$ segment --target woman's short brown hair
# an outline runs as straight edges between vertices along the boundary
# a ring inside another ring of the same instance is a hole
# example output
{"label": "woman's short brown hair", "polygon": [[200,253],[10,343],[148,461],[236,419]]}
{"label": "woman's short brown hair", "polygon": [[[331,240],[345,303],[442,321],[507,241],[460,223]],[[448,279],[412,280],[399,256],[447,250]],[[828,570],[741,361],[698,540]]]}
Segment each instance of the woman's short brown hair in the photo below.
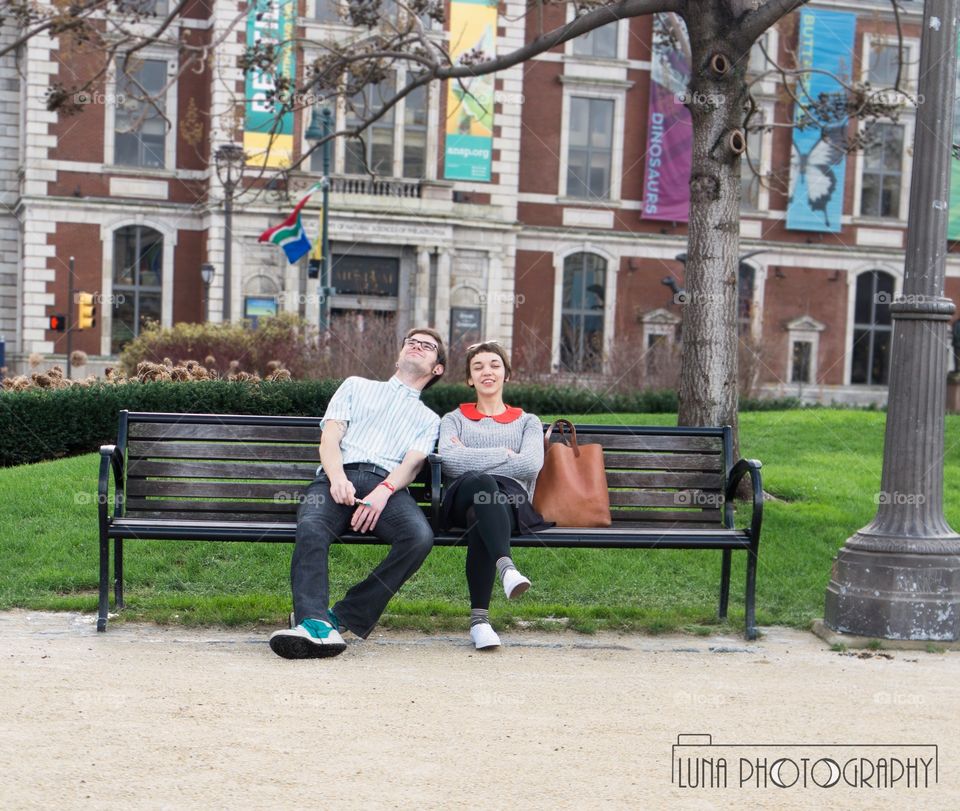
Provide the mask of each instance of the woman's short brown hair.
{"label": "woman's short brown hair", "polygon": [[509,379],[511,375],[512,369],[508,355],[502,346],[495,341],[487,341],[472,345],[467,348],[465,367],[465,380],[469,382],[470,376],[470,366],[473,358],[477,355],[486,352],[493,353],[497,355],[501,358],[505,372],[505,378]]}

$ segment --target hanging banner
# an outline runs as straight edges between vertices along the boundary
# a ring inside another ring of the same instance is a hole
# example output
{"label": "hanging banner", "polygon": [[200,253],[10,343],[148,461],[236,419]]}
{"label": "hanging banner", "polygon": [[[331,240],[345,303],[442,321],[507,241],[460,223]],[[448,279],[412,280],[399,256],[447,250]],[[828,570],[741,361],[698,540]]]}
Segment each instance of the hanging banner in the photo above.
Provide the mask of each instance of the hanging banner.
{"label": "hanging banner", "polygon": [[[491,178],[493,139],[494,74],[447,81],[447,91],[444,178],[454,180],[467,180],[489,182]],[[497,31],[497,0],[452,0],[450,14],[450,55],[453,63],[458,64],[462,55],[473,51],[481,51],[485,60],[495,56]]]}
{"label": "hanging banner", "polygon": [[[952,240],[960,239],[960,161],[954,152],[951,159],[951,173],[947,237]],[[960,137],[960,72],[958,72],[958,78],[955,82],[953,143],[957,144]],[[958,36],[958,57],[960,57],[960,36]]]}
{"label": "hanging banner", "polygon": [[[247,164],[282,169],[291,165],[293,157],[294,135],[294,113],[289,110],[279,115],[282,105],[281,100],[270,101],[270,93],[276,88],[275,73],[254,68],[246,76],[244,135],[243,145],[248,157]],[[295,52],[292,41],[295,35],[297,5],[295,0],[249,0],[246,43],[249,49],[257,44],[284,44],[279,69],[282,76],[296,82]]]}
{"label": "hanging banner", "polygon": [[[795,125],[804,124],[793,128],[787,220],[787,229],[835,233],[840,231],[843,205],[848,119],[818,118],[814,110],[809,117],[798,106],[795,112]],[[800,13],[799,32],[798,67],[802,71],[818,70],[802,74],[802,83],[796,86],[797,97],[806,104],[830,95],[845,97],[846,93],[840,82],[848,83],[851,79],[856,13],[805,9]]]}
{"label": "hanging banner", "polygon": [[685,104],[690,74],[689,43],[684,22],[676,14],[657,14],[654,18],[654,26],[646,156],[642,218],[687,222],[689,213],[689,187],[693,136],[691,116]]}

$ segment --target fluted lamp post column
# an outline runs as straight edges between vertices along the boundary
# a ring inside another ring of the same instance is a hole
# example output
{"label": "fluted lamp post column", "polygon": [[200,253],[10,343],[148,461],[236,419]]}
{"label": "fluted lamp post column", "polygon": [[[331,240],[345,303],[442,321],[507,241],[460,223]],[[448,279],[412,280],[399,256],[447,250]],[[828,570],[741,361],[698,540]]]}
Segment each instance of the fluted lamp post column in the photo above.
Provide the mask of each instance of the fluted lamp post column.
{"label": "fluted lamp post column", "polygon": [[882,477],[876,518],[846,541],[836,557],[826,594],[825,623],[830,629],[847,634],[887,639],[957,641],[960,637],[960,536],[947,524],[943,511],[944,422],[950,322],[955,306],[943,296],[947,242],[947,229],[957,43],[958,0],[926,0],[921,44],[919,97],[903,293],[890,307],[894,322]]}

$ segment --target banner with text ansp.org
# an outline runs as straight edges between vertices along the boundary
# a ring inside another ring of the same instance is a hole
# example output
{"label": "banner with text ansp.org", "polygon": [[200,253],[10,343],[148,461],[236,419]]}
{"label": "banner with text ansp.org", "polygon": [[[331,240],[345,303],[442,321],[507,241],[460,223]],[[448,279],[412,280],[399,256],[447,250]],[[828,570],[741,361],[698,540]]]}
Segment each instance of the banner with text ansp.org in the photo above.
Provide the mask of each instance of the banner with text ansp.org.
{"label": "banner with text ansp.org", "polygon": [[[493,139],[494,74],[447,81],[447,94],[444,178],[454,180],[468,180],[489,182],[491,178]],[[497,36],[497,0],[452,0],[450,14],[450,55],[453,63],[457,64],[461,56],[472,51],[481,51],[485,60],[495,57]]]}
{"label": "banner with text ansp.org", "polygon": [[[246,75],[244,134],[243,146],[248,156],[248,165],[284,168],[292,163],[294,140],[294,118],[291,110],[279,115],[281,103],[269,101],[269,94],[275,89],[276,83],[273,74],[255,68]],[[295,32],[297,5],[294,0],[250,0],[247,19],[246,42],[248,48],[254,47],[256,43],[267,44],[286,43],[281,54],[280,74],[295,82],[295,53],[292,43]]]}

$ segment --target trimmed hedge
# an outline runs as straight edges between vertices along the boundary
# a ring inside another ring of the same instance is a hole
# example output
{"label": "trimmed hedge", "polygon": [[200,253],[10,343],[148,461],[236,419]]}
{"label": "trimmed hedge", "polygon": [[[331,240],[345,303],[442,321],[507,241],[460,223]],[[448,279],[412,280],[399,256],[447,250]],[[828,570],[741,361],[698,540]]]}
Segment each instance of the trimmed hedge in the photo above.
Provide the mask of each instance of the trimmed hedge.
{"label": "trimmed hedge", "polygon": [[[13,466],[94,451],[115,440],[120,410],[186,413],[222,413],[321,416],[340,380],[241,383],[218,380],[214,381],[106,384],[58,389],[0,393],[0,466]],[[598,394],[591,390],[532,385],[510,384],[506,395],[509,403],[535,414],[664,413],[677,412],[677,400],[675,392],[642,391],[630,394]],[[440,415],[456,408],[460,403],[475,400],[475,392],[466,385],[438,384],[425,391],[423,401]],[[751,405],[766,409],[799,407],[798,400],[744,402],[744,409]]]}

